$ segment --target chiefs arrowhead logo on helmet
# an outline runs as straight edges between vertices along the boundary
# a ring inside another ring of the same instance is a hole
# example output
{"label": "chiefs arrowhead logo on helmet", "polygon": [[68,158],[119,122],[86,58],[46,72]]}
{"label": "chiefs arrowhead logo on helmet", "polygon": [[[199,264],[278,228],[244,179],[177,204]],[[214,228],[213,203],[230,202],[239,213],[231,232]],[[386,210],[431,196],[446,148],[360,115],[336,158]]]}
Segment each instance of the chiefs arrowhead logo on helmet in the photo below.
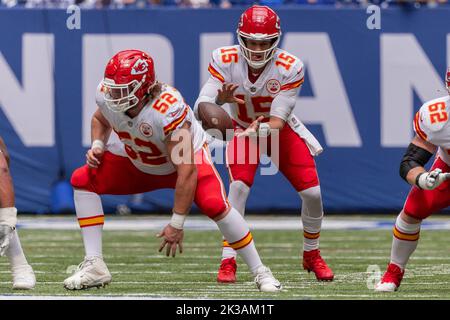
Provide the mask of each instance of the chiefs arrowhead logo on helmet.
{"label": "chiefs arrowhead logo on helmet", "polygon": [[148,64],[145,60],[141,59],[140,59],[136,61],[132,68],[131,73],[133,75],[142,74],[147,72],[148,70]]}

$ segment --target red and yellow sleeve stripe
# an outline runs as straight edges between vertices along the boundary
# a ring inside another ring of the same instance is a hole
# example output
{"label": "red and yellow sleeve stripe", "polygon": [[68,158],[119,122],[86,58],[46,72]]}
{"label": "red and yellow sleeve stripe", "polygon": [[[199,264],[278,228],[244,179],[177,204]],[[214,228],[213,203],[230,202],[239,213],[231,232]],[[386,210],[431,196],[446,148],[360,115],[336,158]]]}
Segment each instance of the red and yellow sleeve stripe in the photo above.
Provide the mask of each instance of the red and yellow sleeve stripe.
{"label": "red and yellow sleeve stripe", "polygon": [[103,225],[104,223],[104,215],[99,215],[90,217],[82,218],[78,218],[78,221],[81,228],[99,225]]}
{"label": "red and yellow sleeve stripe", "polygon": [[298,81],[285,84],[281,86],[281,90],[284,91],[290,90],[298,87],[303,84],[304,80],[304,78],[303,78],[299,80]]}
{"label": "red and yellow sleeve stripe", "polygon": [[401,240],[412,241],[416,241],[419,239],[420,235],[420,231],[416,233],[412,234],[407,234],[400,231],[394,226],[393,231],[394,236],[398,239]]}
{"label": "red and yellow sleeve stripe", "polygon": [[188,112],[188,107],[185,107],[185,109],[180,117],[179,117],[167,125],[163,127],[164,134],[167,135],[169,134],[178,127],[179,124],[183,122],[184,118],[185,119]]}
{"label": "red and yellow sleeve stripe", "polygon": [[224,77],[210,64],[209,65],[208,70],[212,76],[219,80],[220,82],[224,83],[225,81]]}
{"label": "red and yellow sleeve stripe", "polygon": [[420,111],[418,111],[415,116],[414,119],[414,128],[417,134],[421,138],[424,140],[427,140],[427,136],[425,132],[420,128],[420,122],[419,124],[420,118]]}
{"label": "red and yellow sleeve stripe", "polygon": [[229,243],[229,246],[233,248],[234,250],[238,250],[243,248],[245,247],[253,241],[253,238],[251,232],[249,231],[243,238],[235,242],[231,243]]}

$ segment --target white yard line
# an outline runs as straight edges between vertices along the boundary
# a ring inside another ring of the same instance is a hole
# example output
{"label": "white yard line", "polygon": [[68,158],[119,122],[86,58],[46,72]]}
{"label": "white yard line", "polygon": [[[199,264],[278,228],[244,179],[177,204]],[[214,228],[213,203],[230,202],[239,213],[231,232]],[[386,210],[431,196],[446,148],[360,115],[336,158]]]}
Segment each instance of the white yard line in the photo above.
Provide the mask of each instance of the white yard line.
{"label": "white yard line", "polygon": [[[90,295],[71,296],[69,295],[44,295],[40,296],[18,295],[0,295],[0,300],[188,300],[209,299],[213,300],[217,299],[222,300],[228,295],[224,293],[225,297],[215,297],[207,292],[198,292],[198,298],[194,298],[190,295],[184,295],[180,294],[171,296],[172,295],[144,294],[126,294]],[[370,298],[375,299],[398,298],[416,298],[420,299],[429,298],[445,298],[440,295],[432,294],[428,295],[406,294],[399,296],[394,296],[387,294],[373,293],[375,294],[291,294],[290,298],[304,299],[319,298],[326,298],[331,299],[335,297],[338,298]],[[228,298],[237,298],[245,300],[253,300],[256,298],[264,298],[264,296],[258,295],[257,297],[249,295],[255,294],[252,292],[248,292],[246,293],[236,293],[230,294]]]}
{"label": "white yard line", "polygon": [[[170,217],[152,216],[141,216],[121,217],[106,215],[104,229],[110,230],[160,231],[168,222]],[[352,217],[338,218],[333,217],[329,218],[325,218],[322,227],[325,230],[376,230],[383,229],[388,230],[392,228],[394,223],[394,219],[381,219],[377,220],[373,218],[359,217]],[[80,230],[75,216],[71,217],[47,217],[38,216],[33,218],[27,217],[22,218],[19,216],[18,227],[22,229],[61,230]],[[281,216],[277,217],[271,216],[248,216],[247,220],[251,229],[256,230],[302,230],[302,224],[299,217],[291,216]],[[184,227],[189,230],[218,230],[216,224],[211,220],[201,216],[188,217]],[[446,230],[450,230],[450,219],[430,219],[423,222],[422,229]]]}

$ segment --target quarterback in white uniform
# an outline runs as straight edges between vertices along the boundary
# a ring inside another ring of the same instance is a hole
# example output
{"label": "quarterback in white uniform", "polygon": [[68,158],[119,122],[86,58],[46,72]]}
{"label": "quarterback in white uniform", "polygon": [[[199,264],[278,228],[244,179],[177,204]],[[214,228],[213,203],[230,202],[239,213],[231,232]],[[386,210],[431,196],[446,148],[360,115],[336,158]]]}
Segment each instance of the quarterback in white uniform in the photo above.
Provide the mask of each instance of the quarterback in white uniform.
{"label": "quarterback in white uniform", "polygon": [[[164,188],[175,189],[172,219],[159,235],[163,240],[158,251],[166,250],[166,255],[175,256],[177,248],[182,252],[183,227],[185,219],[194,201],[202,212],[215,221],[223,236],[232,238],[232,244],[246,263],[254,276],[258,290],[266,292],[280,291],[281,286],[269,269],[263,265],[254,244],[252,236],[245,221],[236,209],[229,205],[221,179],[211,161],[203,130],[194,117],[193,112],[176,89],[156,81],[153,60],[147,53],[137,50],[126,50],[118,53],[110,59],[105,69],[104,78],[98,88],[96,97],[98,108],[93,116],[91,126],[92,148],[86,153],[87,163],[72,174],[71,182],[74,189],[75,208],[85,247],[85,258],[75,273],[64,281],[64,288],[75,290],[103,286],[111,282],[111,275],[103,260],[102,247],[102,230],[104,222],[104,216],[100,194],[131,194],[142,193]],[[113,129],[121,142],[105,146]]]}
{"label": "quarterback in white uniform", "polygon": [[[397,217],[393,231],[393,239],[390,262],[381,280],[374,290],[392,292],[398,289],[404,275],[406,265],[410,257],[415,250],[419,239],[421,222],[433,213],[450,206],[450,180],[450,150],[450,123],[449,119],[450,109],[450,95],[446,96],[426,102],[415,115],[413,125],[416,135],[410,143],[400,164],[400,176],[412,186],[404,205],[403,209]],[[423,167],[437,151],[435,160],[429,172]],[[446,74],[446,85],[448,93],[450,94],[450,67]]]}
{"label": "quarterback in white uniform", "polygon": [[253,84],[250,80],[251,75],[248,76],[248,65],[240,45],[219,48],[213,51],[211,61],[208,68],[211,76],[202,89],[197,104],[204,101],[216,103],[217,90],[222,88],[223,83],[235,83],[240,85],[233,92],[239,103],[229,103],[232,118],[243,128],[247,128],[260,116],[267,118],[271,116],[287,121],[294,107],[301,86],[304,80],[304,67],[302,61],[296,57],[281,49],[275,48],[273,58],[268,61],[264,69]]}
{"label": "quarterback in white uniform", "polygon": [[[304,81],[304,66],[301,60],[288,52],[277,48],[281,36],[280,21],[276,13],[268,7],[255,5],[245,11],[241,16],[237,31],[239,45],[219,48],[214,51],[208,68],[210,77],[201,90],[195,105],[195,111],[204,101],[220,105],[228,104],[235,126],[236,134],[227,146],[227,164],[231,181],[229,195],[230,203],[244,216],[246,202],[259,162],[260,153],[265,153],[270,156],[279,169],[297,191],[302,200],[302,218],[304,235],[303,268],[314,272],[318,280],[332,281],[334,275],[320,255],[319,241],[323,212],[319,181],[313,156],[319,154],[322,150],[321,146],[308,130],[292,113],[300,88]],[[236,282],[236,253],[229,245],[228,239],[224,239],[222,261],[217,278],[219,282]],[[259,136],[258,140],[248,137],[255,134]]]}

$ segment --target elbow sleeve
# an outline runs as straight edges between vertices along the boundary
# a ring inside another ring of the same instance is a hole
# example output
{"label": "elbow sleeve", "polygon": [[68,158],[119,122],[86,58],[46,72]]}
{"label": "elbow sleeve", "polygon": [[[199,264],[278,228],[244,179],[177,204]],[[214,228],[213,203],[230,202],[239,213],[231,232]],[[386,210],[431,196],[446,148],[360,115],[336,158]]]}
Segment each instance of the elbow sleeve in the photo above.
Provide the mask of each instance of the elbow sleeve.
{"label": "elbow sleeve", "polygon": [[416,167],[424,167],[429,160],[433,154],[426,150],[412,143],[410,143],[401,161],[400,166],[399,172],[401,177],[407,182],[406,176],[407,177],[408,172],[412,169]]}

